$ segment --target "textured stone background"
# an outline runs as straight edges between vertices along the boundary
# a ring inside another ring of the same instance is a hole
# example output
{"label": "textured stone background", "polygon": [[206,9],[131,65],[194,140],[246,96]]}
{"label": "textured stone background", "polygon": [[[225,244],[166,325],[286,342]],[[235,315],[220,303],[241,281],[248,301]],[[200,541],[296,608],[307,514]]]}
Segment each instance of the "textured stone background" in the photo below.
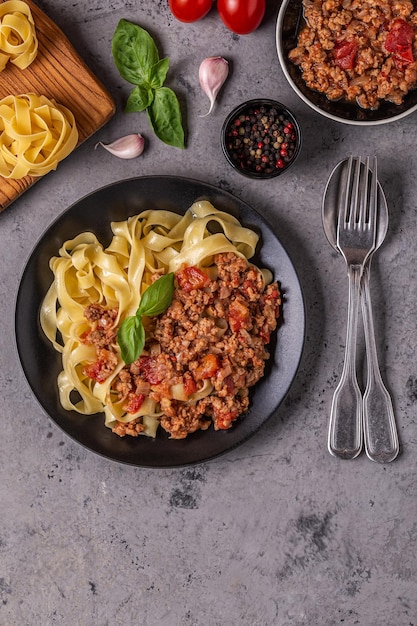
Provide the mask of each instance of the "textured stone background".
{"label": "textured stone background", "polygon": [[[417,552],[416,409],[417,404],[415,239],[417,234],[416,115],[390,125],[363,129],[325,120],[305,106],[288,86],[278,63],[275,46],[275,28],[278,3],[270,1],[262,27],[250,36],[236,37],[224,28],[215,11],[196,24],[181,24],[171,16],[165,0],[135,2],[92,0],[88,3],[43,0],[38,4],[56,21],[114,97],[118,112],[111,122],[0,215],[2,331],[0,335],[1,455],[0,503],[0,626],[116,626],[120,625],[165,626],[417,626]],[[19,279],[32,248],[49,224],[69,205],[100,186],[129,177],[149,174],[185,175],[212,183],[246,200],[269,220],[296,265],[305,295],[307,315],[306,346],[298,376],[280,409],[250,441],[214,461],[186,468],[151,470],[123,466],[92,454],[64,435],[38,406],[20,368],[14,344],[14,305]],[[339,160],[352,153],[377,154],[390,211],[390,232],[373,265],[372,285],[379,349],[384,375],[393,394],[402,447],[402,455],[389,466],[374,465],[364,455],[352,462],[337,461],[327,453],[327,424],[332,394],[341,372],[346,326],[347,284],[343,261],[328,245],[321,226],[321,198],[329,172]],[[188,148],[182,152],[165,147],[150,133],[145,115],[122,113],[130,88],[118,75],[111,58],[111,38],[119,18],[130,19],[150,30],[163,54],[171,57],[170,84],[182,99],[188,127]],[[304,130],[304,147],[297,165],[284,176],[267,183],[247,181],[227,167],[218,144],[221,123],[230,109],[245,99],[259,96],[277,98],[292,108]],[[198,84],[198,62],[210,55],[222,55],[230,60],[232,72],[211,117],[199,118],[209,105]],[[122,161],[93,148],[97,140],[107,142],[130,132],[141,132],[147,139],[147,148],[140,160]]]}

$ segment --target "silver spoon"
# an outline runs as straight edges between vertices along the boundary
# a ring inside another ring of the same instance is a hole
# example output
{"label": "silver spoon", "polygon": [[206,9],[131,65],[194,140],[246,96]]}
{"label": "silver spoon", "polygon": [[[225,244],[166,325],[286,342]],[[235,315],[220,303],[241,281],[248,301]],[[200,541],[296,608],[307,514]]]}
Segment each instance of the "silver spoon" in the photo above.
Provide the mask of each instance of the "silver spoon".
{"label": "silver spoon", "polygon": [[[379,369],[375,338],[369,283],[372,252],[365,266],[362,278],[361,300],[367,356],[367,379],[363,402],[364,441],[366,454],[371,460],[383,463],[392,461],[399,454],[399,443],[391,397],[384,384]],[[324,194],[322,208],[322,218],[324,230],[327,238],[332,247],[340,253],[337,244],[337,226],[339,183],[344,169],[349,161],[345,159],[336,166],[330,176]],[[382,188],[378,182],[378,222],[375,248],[373,252],[381,246],[387,233],[389,219],[387,203]]]}

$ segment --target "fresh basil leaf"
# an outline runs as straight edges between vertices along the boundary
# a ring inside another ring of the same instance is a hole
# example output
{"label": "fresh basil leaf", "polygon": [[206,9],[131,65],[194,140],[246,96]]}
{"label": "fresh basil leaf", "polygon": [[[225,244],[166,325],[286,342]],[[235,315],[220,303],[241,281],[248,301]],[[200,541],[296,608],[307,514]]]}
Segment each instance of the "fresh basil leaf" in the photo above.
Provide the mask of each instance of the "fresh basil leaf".
{"label": "fresh basil leaf", "polygon": [[112,51],[115,64],[122,78],[136,86],[129,96],[125,111],[130,112],[147,110],[150,126],[160,140],[169,145],[183,149],[185,147],[184,130],[182,124],[181,111],[177,97],[172,90],[163,86],[169,67],[169,59],[165,58],[160,60],[158,50],[155,43],[149,33],[141,27],[122,18],[119,22],[112,39]]}
{"label": "fresh basil leaf", "polygon": [[136,315],[125,319],[120,326],[117,335],[117,339],[121,352],[121,356],[124,362],[128,365],[137,360],[141,353],[145,344],[145,332],[140,315]]}
{"label": "fresh basil leaf", "polygon": [[160,87],[164,84],[169,67],[169,62],[170,64],[169,58],[164,58],[157,62],[151,69],[150,86],[155,89]]}
{"label": "fresh basil leaf", "polygon": [[147,288],[142,297],[139,307],[135,316],[131,316],[125,319],[120,326],[117,335],[117,339],[121,352],[121,356],[124,362],[128,365],[132,363],[138,359],[145,345],[145,332],[142,321],[142,315],[151,316],[158,315],[166,310],[170,304],[172,300],[174,289],[174,273],[171,272],[163,276]]}
{"label": "fresh basil leaf", "polygon": [[135,85],[149,85],[152,74],[152,68],[159,62],[159,53],[154,41],[147,31],[137,25],[123,19],[119,22],[112,39],[112,52],[115,64],[122,78]]}
{"label": "fresh basil leaf", "polygon": [[169,145],[183,149],[184,147],[184,131],[182,125],[180,106],[176,95],[170,88],[162,87],[155,90],[154,98],[151,104],[147,109],[148,118],[152,129],[160,140]]}
{"label": "fresh basil leaf", "polygon": [[136,86],[131,92],[128,98],[125,109],[126,112],[139,112],[145,110],[151,103],[154,97],[154,93],[152,89],[149,89],[143,86]]}
{"label": "fresh basil leaf", "polygon": [[158,315],[164,312],[171,303],[174,291],[174,274],[173,272],[164,275],[149,286],[143,294],[138,308],[137,315],[154,316]]}

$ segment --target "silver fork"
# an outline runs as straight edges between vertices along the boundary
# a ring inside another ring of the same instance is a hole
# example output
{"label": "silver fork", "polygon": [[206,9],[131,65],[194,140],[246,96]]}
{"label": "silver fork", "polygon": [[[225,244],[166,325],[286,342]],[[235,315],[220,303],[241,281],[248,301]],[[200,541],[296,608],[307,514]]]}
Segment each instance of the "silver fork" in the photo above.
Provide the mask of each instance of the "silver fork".
{"label": "silver fork", "polygon": [[330,417],[328,447],[333,455],[346,459],[352,459],[360,454],[363,443],[362,412],[362,396],[357,380],[355,363],[356,353],[357,331],[361,279],[365,263],[375,247],[377,204],[377,165],[375,156],[371,171],[369,167],[369,156],[363,166],[360,157],[350,157],[348,163],[339,203],[337,234],[337,244],[346,261],[348,273],[349,287],[348,312],[345,357],[341,378],[333,397]]}

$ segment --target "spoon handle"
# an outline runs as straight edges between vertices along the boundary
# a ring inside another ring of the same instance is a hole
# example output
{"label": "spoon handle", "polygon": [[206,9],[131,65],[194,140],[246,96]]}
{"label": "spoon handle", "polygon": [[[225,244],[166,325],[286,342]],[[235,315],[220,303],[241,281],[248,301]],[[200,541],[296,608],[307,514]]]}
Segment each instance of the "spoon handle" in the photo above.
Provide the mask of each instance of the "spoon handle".
{"label": "spoon handle", "polygon": [[357,327],[359,308],[360,284],[363,265],[350,265],[348,268],[349,288],[348,313],[345,358],[341,378],[333,397],[330,417],[328,447],[331,454],[344,459],[352,459],[360,454],[362,447],[362,396],[357,382],[355,361],[356,355]]}
{"label": "spoon handle", "polygon": [[370,263],[368,263],[363,273],[361,299],[367,358],[367,381],[363,401],[364,440],[366,454],[371,460],[383,463],[391,462],[399,454],[399,442],[392,402],[390,395],[384,384],[380,373],[375,338],[369,283],[370,269]]}

